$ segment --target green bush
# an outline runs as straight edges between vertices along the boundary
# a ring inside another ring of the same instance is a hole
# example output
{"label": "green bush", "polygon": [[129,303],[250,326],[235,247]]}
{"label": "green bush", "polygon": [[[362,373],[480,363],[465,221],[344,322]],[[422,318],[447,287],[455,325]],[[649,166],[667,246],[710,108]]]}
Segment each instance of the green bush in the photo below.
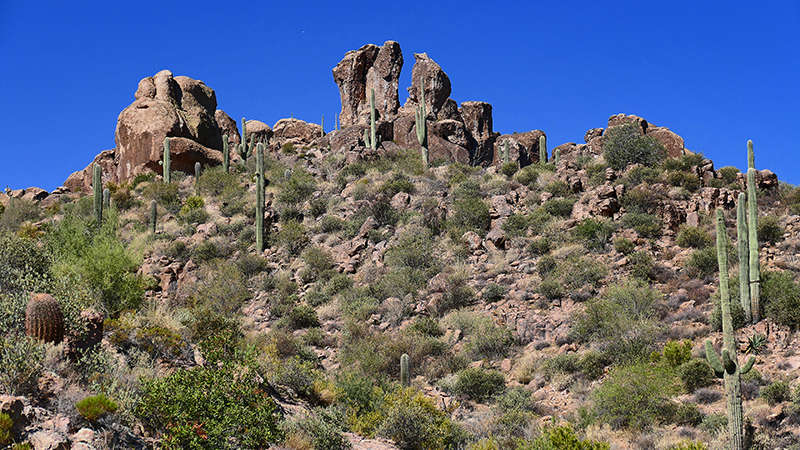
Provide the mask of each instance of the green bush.
{"label": "green bush", "polygon": [[643,135],[637,123],[627,123],[622,125],[609,128],[604,134],[602,143],[604,158],[607,164],[615,170],[621,170],[630,164],[638,164],[651,167],[660,163],[666,155],[665,149],[654,137]]}
{"label": "green bush", "polygon": [[378,192],[384,193],[390,198],[401,191],[410,194],[415,193],[415,186],[406,175],[400,172],[394,172],[390,178],[378,189]]}
{"label": "green bush", "polygon": [[560,281],[556,279],[549,278],[542,281],[539,286],[537,290],[540,294],[544,295],[548,300],[556,300],[562,298],[566,295],[566,291],[564,287]]}
{"label": "green bush", "polygon": [[87,420],[91,422],[94,422],[105,414],[116,412],[118,405],[103,394],[87,397],[77,402],[75,405],[76,410]]}
{"label": "green bush", "polygon": [[163,436],[161,447],[168,449],[192,448],[213,450],[227,448],[256,449],[268,447],[271,443],[279,441],[281,434],[277,426],[276,408],[274,402],[267,393],[261,377],[252,367],[242,367],[237,364],[225,363],[219,365],[189,369],[180,369],[165,378],[143,380],[142,399],[134,413],[152,429]]}
{"label": "green bush", "polygon": [[657,183],[663,172],[658,167],[636,166],[629,171],[626,175],[628,181],[630,185],[635,186],[644,183],[649,185]]}
{"label": "green bush", "polygon": [[458,373],[456,381],[453,388],[455,394],[464,396],[472,400],[480,402],[499,394],[505,392],[505,377],[501,372],[494,370],[478,368],[467,368]]}
{"label": "green bush", "polygon": [[663,358],[669,367],[674,369],[689,361],[691,358],[692,342],[688,340],[680,342],[670,339],[665,345],[663,352]]}
{"label": "green bush", "polygon": [[695,192],[699,189],[701,182],[699,178],[696,174],[681,171],[679,172],[672,172],[667,175],[666,183],[675,187],[681,187],[690,192]]}
{"label": "green bush", "polygon": [[633,229],[641,236],[645,238],[652,238],[660,235],[663,223],[661,219],[656,215],[644,213],[629,212],[622,218],[621,222],[623,227]]}
{"label": "green bush", "polygon": [[490,224],[490,210],[488,205],[482,199],[480,195],[480,188],[478,184],[468,180],[461,183],[454,189],[453,196],[453,214],[448,220],[449,226],[455,229],[458,238],[464,232],[472,230],[480,235],[484,235]]}
{"label": "green bush", "polygon": [[542,210],[552,216],[565,218],[570,216],[574,205],[576,201],[575,199],[561,198],[551,198],[541,206]]}
{"label": "green bush", "polygon": [[635,245],[629,238],[620,237],[614,240],[614,246],[616,251],[623,254],[629,254],[635,249]]}
{"label": "green bush", "polygon": [[34,240],[21,238],[14,234],[8,233],[0,233],[0,293],[25,293],[39,291],[51,276],[51,267],[54,258],[49,249],[40,245]]}
{"label": "green bush", "polygon": [[569,197],[572,193],[568,183],[562,180],[559,180],[552,182],[545,187],[543,191],[551,193],[555,197]]}
{"label": "green bush", "polygon": [[674,415],[672,418],[672,422],[678,425],[689,426],[697,426],[702,423],[704,416],[695,403],[686,402],[682,402],[675,408]]}
{"label": "green bush", "polygon": [[468,337],[468,344],[466,348],[467,352],[471,355],[474,360],[483,359],[497,359],[507,356],[513,343],[513,337],[511,331],[505,328],[496,326],[490,321],[486,321],[480,326],[479,331]]}
{"label": "green bush", "polygon": [[339,217],[330,215],[325,215],[320,221],[318,226],[320,231],[324,233],[330,233],[342,230],[345,225],[345,221]]}
{"label": "green bush", "polygon": [[771,406],[775,406],[776,404],[790,400],[790,390],[789,385],[785,382],[774,382],[765,386],[761,389],[760,396]]}
{"label": "green bush", "polygon": [[548,253],[552,248],[552,244],[549,238],[545,237],[540,237],[532,240],[527,248],[529,252],[535,255],[544,255]]}
{"label": "green bush", "polygon": [[717,174],[725,183],[727,185],[734,184],[737,180],[737,175],[741,172],[739,168],[732,166],[726,166],[717,170]]}
{"label": "green bush", "polygon": [[518,170],[519,170],[519,166],[517,162],[510,161],[512,162],[505,163],[500,166],[499,173],[509,178],[513,177]]}
{"label": "green bush", "polygon": [[151,182],[142,191],[142,196],[148,200],[154,200],[168,211],[173,214],[177,213],[181,209],[181,204],[178,195],[178,184],[174,183],[167,184],[158,182]]}
{"label": "green bush", "polygon": [[766,317],[782,325],[787,326],[795,330],[800,329],[800,285],[795,281],[795,277],[793,273],[786,271],[766,271],[762,273],[761,291],[762,307]]}
{"label": "green bush", "polygon": [[710,276],[719,271],[716,247],[712,246],[694,251],[690,256],[686,263],[687,268],[692,268],[697,270],[702,276]]}
{"label": "green bush", "polygon": [[189,300],[190,311],[193,319],[190,327],[199,341],[228,327],[233,323],[237,323],[235,318],[244,302],[249,296],[244,276],[235,263],[224,260],[214,260],[199,267],[198,280],[194,285]]}
{"label": "green bush", "polygon": [[298,255],[309,242],[310,240],[306,232],[305,226],[303,224],[293,220],[290,220],[282,225],[281,229],[277,234],[276,239],[277,243],[288,251],[292,255]]}
{"label": "green bush", "polygon": [[45,354],[45,346],[31,337],[5,331],[0,337],[0,393],[11,395],[32,395],[38,390],[38,380],[42,371],[42,364]]}
{"label": "green bush", "polygon": [[721,413],[715,413],[707,415],[703,420],[699,428],[712,434],[724,429],[727,429],[728,423],[727,414],[723,412]]}
{"label": "green bush", "polygon": [[760,241],[774,244],[783,239],[784,230],[780,223],[779,218],[774,215],[766,215],[758,219],[757,230],[757,235]]}
{"label": "green bush", "polygon": [[330,253],[317,246],[312,245],[303,250],[301,256],[306,264],[306,269],[305,271],[309,282],[315,281],[325,274],[327,274],[335,267],[335,262]]}
{"label": "green bush", "polygon": [[631,277],[637,279],[648,281],[654,278],[654,262],[652,256],[648,253],[644,251],[638,251],[629,254],[628,256],[631,272]]}
{"label": "green bush", "polygon": [[680,228],[676,238],[676,243],[682,247],[690,247],[698,249],[706,248],[712,245],[713,241],[709,233],[705,229],[683,225]]}
{"label": "green bush", "polygon": [[604,251],[606,246],[612,235],[615,229],[613,223],[607,220],[591,218],[586,218],[579,223],[574,227],[573,232],[577,238],[583,240],[589,250]]}
{"label": "green bush", "polygon": [[635,188],[626,190],[620,199],[620,206],[624,208],[629,213],[652,214],[656,212],[661,202],[658,193],[648,187],[641,186]]}
{"label": "green bush", "polygon": [[539,170],[537,166],[533,165],[529,165],[521,169],[514,174],[514,180],[523,185],[528,186],[535,184],[538,179],[539,174]]}
{"label": "green bush", "polygon": [[629,366],[616,368],[610,372],[604,383],[593,392],[592,397],[594,401],[594,411],[598,418],[616,429],[625,428],[640,430],[647,429],[657,422],[664,421],[670,401],[670,396],[677,393],[676,385],[670,375],[658,366],[654,366],[644,363],[639,363]]}
{"label": "green bush", "polygon": [[504,286],[493,283],[489,283],[484,289],[482,293],[482,299],[486,302],[495,302],[501,300],[506,296],[507,290]]}
{"label": "green bush", "polygon": [[691,359],[684,363],[677,368],[677,374],[684,388],[685,392],[692,393],[698,389],[710,386],[714,383],[715,376],[710,366],[705,360],[699,359]]}
{"label": "green bush", "polygon": [[686,440],[688,441],[683,441],[675,445],[670,446],[665,450],[708,450],[708,447],[700,441],[694,442],[696,441],[690,441]]}
{"label": "green bush", "polygon": [[315,449],[345,450],[353,448],[343,433],[347,429],[342,426],[346,420],[342,413],[335,408],[316,408],[309,413],[284,424],[285,434],[294,440],[298,439],[309,444]]}
{"label": "green bush", "polygon": [[512,214],[502,223],[502,228],[506,235],[510,237],[515,237],[524,236],[528,228],[529,224],[528,218],[523,215],[519,214]]}
{"label": "green bush", "polygon": [[42,217],[42,211],[36,202],[20,199],[12,199],[9,204],[0,215],[0,232],[8,231],[9,232],[16,232],[24,222],[36,222]]}
{"label": "green bush", "polygon": [[276,195],[276,200],[281,203],[287,205],[296,205],[301,203],[308,199],[317,189],[316,183],[313,175],[301,168],[297,168],[291,171],[291,176],[288,180],[282,179],[279,185],[279,189]]}
{"label": "green bush", "polygon": [[237,174],[223,171],[221,166],[217,166],[206,169],[196,181],[196,188],[199,193],[215,197],[228,197],[243,193],[244,189],[240,185],[239,177]]}
{"label": "green bush", "polygon": [[524,444],[517,449],[520,450],[610,450],[610,446],[608,443],[590,440],[580,440],[575,434],[571,427],[567,425],[545,429],[542,435],[528,444]]}
{"label": "green bush", "polygon": [[447,414],[436,408],[431,399],[411,388],[407,388],[385,396],[383,400],[380,423],[375,432],[376,435],[391,439],[396,442],[401,449],[415,450],[455,448],[466,440],[466,433],[448,418]]}

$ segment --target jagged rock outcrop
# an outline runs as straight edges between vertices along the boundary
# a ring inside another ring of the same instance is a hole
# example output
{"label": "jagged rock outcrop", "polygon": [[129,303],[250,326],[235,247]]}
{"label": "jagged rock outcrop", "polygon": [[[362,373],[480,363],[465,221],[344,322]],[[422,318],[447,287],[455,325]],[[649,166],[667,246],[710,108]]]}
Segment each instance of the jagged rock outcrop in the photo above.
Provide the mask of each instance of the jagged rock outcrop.
{"label": "jagged rock outcrop", "polygon": [[491,104],[484,102],[471,101],[467,102],[462,102],[460,112],[464,123],[474,142],[470,150],[473,165],[483,165],[490,164],[494,159],[494,142],[499,134],[493,131],[492,110]]}
{"label": "jagged rock outcrop", "polygon": [[[684,155],[687,151],[684,146],[684,142],[683,138],[665,127],[658,127],[644,119],[634,115],[618,114],[610,116],[608,123],[608,128],[622,125],[626,123],[636,123],[639,127],[642,133],[653,137],[661,143],[667,151],[667,156],[673,158],[679,158]],[[601,149],[601,140],[593,140],[599,137],[598,132],[599,129],[595,128],[586,133],[585,139],[591,136],[586,142],[593,148]]]}
{"label": "jagged rock outcrop", "polygon": [[399,107],[398,93],[399,77],[403,63],[403,59],[399,44],[393,41],[386,41],[382,48],[370,43],[357,50],[347,52],[344,57],[333,70],[333,77],[339,88],[342,106],[342,110],[339,116],[339,122],[342,128],[348,127],[360,123],[369,123],[369,95],[371,89],[375,88],[375,100],[378,117],[385,119],[396,115]]}
{"label": "jagged rock outcrop", "polygon": [[[195,163],[208,164],[220,164],[222,159],[221,151],[224,132],[234,144],[239,142],[239,134],[234,121],[221,111],[217,111],[216,92],[201,81],[183,76],[174,77],[170,71],[164,70],[151,77],[147,77],[141,80],[135,93],[135,101],[120,113],[115,132],[116,148],[101,153],[93,160],[103,166],[103,182],[130,180],[137,174],[149,170],[161,174],[161,166],[157,163],[162,159],[164,138],[171,137],[172,170],[193,173]],[[86,169],[73,173],[64,184],[72,190],[91,191],[91,163]]]}
{"label": "jagged rock outcrop", "polygon": [[415,107],[419,105],[421,98],[420,86],[423,80],[425,85],[425,100],[428,117],[439,119],[460,119],[455,102],[449,98],[451,91],[450,79],[438,63],[434,62],[426,53],[414,53],[415,63],[412,70],[412,85],[408,88],[409,96],[404,108]]}

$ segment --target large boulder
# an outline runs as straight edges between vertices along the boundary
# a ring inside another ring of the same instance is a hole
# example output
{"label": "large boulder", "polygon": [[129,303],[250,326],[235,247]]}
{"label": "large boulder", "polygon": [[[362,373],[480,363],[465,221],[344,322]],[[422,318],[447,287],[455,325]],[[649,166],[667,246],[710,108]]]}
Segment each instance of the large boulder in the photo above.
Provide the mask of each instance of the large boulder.
{"label": "large boulder", "polygon": [[533,130],[522,133],[515,133],[511,135],[502,135],[496,138],[495,149],[495,156],[492,164],[495,164],[502,161],[504,154],[503,141],[509,140],[510,161],[515,161],[522,167],[526,166],[539,161],[539,152],[540,136],[546,136],[542,130]]}
{"label": "large boulder", "polygon": [[402,53],[399,44],[393,41],[387,41],[381,48],[373,44],[368,44],[357,50],[349,51],[333,70],[333,77],[339,88],[342,106],[339,122],[343,128],[360,123],[366,123],[369,119],[369,94],[371,89],[375,88],[376,111],[379,117],[385,120],[396,114],[399,107],[398,92],[399,76],[403,63]]}
{"label": "large boulder", "polygon": [[[307,122],[297,119],[290,118],[288,119],[281,119],[276,122],[272,129],[275,137],[283,141],[291,141],[295,143],[309,143],[320,137],[322,133],[322,129],[321,125]],[[248,135],[250,135],[249,122],[248,123]]]}
{"label": "large boulder", "polygon": [[414,55],[416,61],[412,69],[412,84],[408,89],[409,95],[405,108],[418,106],[422,99],[420,89],[422,82],[424,79],[426,112],[429,117],[440,119],[457,119],[458,112],[454,101],[450,100],[451,88],[450,79],[440,66],[424,53]]}
{"label": "large boulder", "polygon": [[470,101],[461,103],[460,113],[466,128],[469,132],[473,140],[469,148],[471,156],[471,162],[475,165],[484,165],[491,164],[494,158],[494,142],[499,133],[493,132],[492,113],[492,108],[491,104],[484,102]]}

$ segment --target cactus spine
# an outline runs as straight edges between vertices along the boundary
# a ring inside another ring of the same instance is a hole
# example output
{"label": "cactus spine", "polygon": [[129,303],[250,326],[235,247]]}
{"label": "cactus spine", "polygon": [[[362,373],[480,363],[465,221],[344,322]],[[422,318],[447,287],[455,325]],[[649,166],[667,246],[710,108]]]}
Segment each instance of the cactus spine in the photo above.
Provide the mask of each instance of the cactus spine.
{"label": "cactus spine", "polygon": [[36,338],[45,342],[59,343],[63,340],[64,332],[64,321],[62,312],[57,300],[48,294],[35,294],[30,300],[27,306],[25,320],[26,334]]}
{"label": "cactus spine", "polygon": [[256,148],[257,174],[256,193],[257,197],[256,202],[256,216],[255,220],[256,232],[256,249],[259,254],[264,250],[264,224],[265,188],[264,175],[263,152],[263,144],[259,143]]}
{"label": "cactus spine", "polygon": [[416,128],[416,132],[421,148],[423,163],[426,171],[429,165],[427,124],[426,119],[427,116],[425,102],[425,97],[424,78],[421,81],[421,98],[420,105],[415,109]]}
{"label": "cactus spine", "polygon": [[153,199],[150,204],[150,232],[154,235],[156,231],[157,215],[157,202]]}
{"label": "cactus spine", "polygon": [[229,169],[230,157],[230,153],[228,135],[223,135],[223,171],[228,174]]}
{"label": "cactus spine", "polygon": [[170,150],[169,139],[167,136],[164,141],[164,150],[163,159],[160,163],[163,167],[163,180],[165,184],[170,184],[171,180],[171,163]]}
{"label": "cactus spine", "polygon": [[739,267],[739,278],[740,296],[741,304],[745,314],[746,323],[752,322],[752,317],[749,282],[749,253],[748,234],[746,216],[746,196],[743,192],[738,195],[737,208],[737,240]]}
{"label": "cactus spine", "polygon": [[760,321],[760,273],[758,247],[757,226],[757,206],[753,142],[748,140],[748,170],[747,174],[748,218],[749,246],[749,268],[750,298],[752,314],[752,320],[755,324]]}
{"label": "cactus spine", "polygon": [[542,163],[546,163],[548,159],[547,154],[546,142],[546,138],[543,134],[539,139],[539,162]]}
{"label": "cactus spine", "polygon": [[731,450],[744,450],[743,421],[743,415],[741,385],[741,375],[748,373],[756,359],[751,356],[747,363],[740,369],[736,352],[736,344],[732,322],[727,261],[727,237],[725,229],[723,210],[718,207],[716,211],[717,229],[717,250],[720,280],[720,301],[722,313],[723,338],[722,359],[718,357],[710,340],[706,341],[705,346],[707,360],[718,376],[724,377],[727,402],[727,406],[730,446]]}
{"label": "cactus spine", "polygon": [[400,359],[400,373],[401,383],[404,388],[410,386],[409,356],[404,353]]}
{"label": "cactus spine", "polygon": [[95,220],[99,225],[102,221],[103,212],[102,185],[102,169],[99,164],[95,163],[93,167],[93,186],[92,184],[93,194],[94,206]]}

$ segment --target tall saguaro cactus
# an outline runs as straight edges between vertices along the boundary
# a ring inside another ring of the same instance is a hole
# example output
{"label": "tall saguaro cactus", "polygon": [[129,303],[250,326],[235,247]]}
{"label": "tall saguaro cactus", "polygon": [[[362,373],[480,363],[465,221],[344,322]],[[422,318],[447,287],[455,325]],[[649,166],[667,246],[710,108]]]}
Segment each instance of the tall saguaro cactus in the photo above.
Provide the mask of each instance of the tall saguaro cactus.
{"label": "tall saguaro cactus", "polygon": [[169,137],[166,137],[164,141],[164,152],[162,161],[160,163],[163,167],[163,180],[165,184],[170,184],[171,180],[171,159],[170,150]]}
{"label": "tall saguaro cactus", "polygon": [[93,193],[94,207],[95,219],[98,225],[102,222],[103,212],[103,207],[102,169],[99,164],[95,163],[93,167],[93,186],[92,184]]}
{"label": "tall saguaro cactus", "polygon": [[426,170],[427,170],[429,164],[428,151],[428,138],[426,117],[427,117],[425,102],[425,97],[424,78],[421,81],[421,98],[420,105],[415,109],[416,128],[416,132],[421,148],[423,163]]}
{"label": "tall saguaro cactus", "polygon": [[404,388],[410,386],[410,382],[409,359],[409,355],[405,354],[401,354],[400,363],[400,373],[401,383]]}
{"label": "tall saguaro cactus", "polygon": [[151,234],[156,234],[157,214],[157,204],[156,200],[152,200],[150,204],[150,230]]}
{"label": "tall saguaro cactus", "polygon": [[543,134],[539,139],[539,162],[542,163],[546,163],[548,159],[547,154],[546,142],[546,138]]}
{"label": "tall saguaro cactus", "polygon": [[380,137],[378,134],[377,136],[376,119],[375,98],[374,89],[371,89],[370,94],[370,127],[369,131],[365,129],[364,132],[364,137],[365,145],[370,148],[376,151]]}
{"label": "tall saguaro cactus", "polygon": [[725,229],[723,210],[718,207],[716,211],[717,229],[717,251],[720,280],[720,303],[722,312],[723,346],[721,353],[721,360],[717,355],[710,340],[706,340],[705,347],[707,360],[718,376],[724,378],[727,401],[728,425],[731,450],[744,450],[743,419],[741,384],[741,375],[748,373],[755,362],[755,358],[751,356],[747,363],[740,369],[736,352],[736,343],[732,321],[727,260],[727,235]]}
{"label": "tall saguaro cactus", "polygon": [[229,173],[230,156],[230,152],[228,136],[227,134],[223,136],[223,170],[225,173]]}
{"label": "tall saguaro cactus", "polygon": [[255,220],[256,232],[256,249],[260,254],[264,249],[264,219],[265,197],[264,163],[263,160],[263,144],[259,143],[256,148],[257,173],[256,194],[256,216]]}
{"label": "tall saguaro cactus", "polygon": [[750,139],[748,142],[748,165],[747,180],[748,214],[749,250],[749,274],[750,296],[753,323],[760,322],[760,267],[758,249],[757,224],[757,203],[753,143]]}
{"label": "tall saguaro cactus", "polygon": [[508,144],[508,140],[503,141],[503,163],[507,165],[510,161],[509,151]]}
{"label": "tall saguaro cactus", "polygon": [[251,142],[248,146],[247,139],[246,124],[246,120],[243,116],[242,121],[242,127],[241,142],[238,148],[238,152],[243,161],[245,163],[254,147],[253,141],[256,137],[251,138]]}
{"label": "tall saguaro cactus", "polygon": [[740,301],[745,314],[746,323],[752,322],[752,317],[749,282],[749,254],[748,233],[746,217],[746,196],[743,192],[738,195],[737,208],[737,240],[739,267],[739,273]]}

